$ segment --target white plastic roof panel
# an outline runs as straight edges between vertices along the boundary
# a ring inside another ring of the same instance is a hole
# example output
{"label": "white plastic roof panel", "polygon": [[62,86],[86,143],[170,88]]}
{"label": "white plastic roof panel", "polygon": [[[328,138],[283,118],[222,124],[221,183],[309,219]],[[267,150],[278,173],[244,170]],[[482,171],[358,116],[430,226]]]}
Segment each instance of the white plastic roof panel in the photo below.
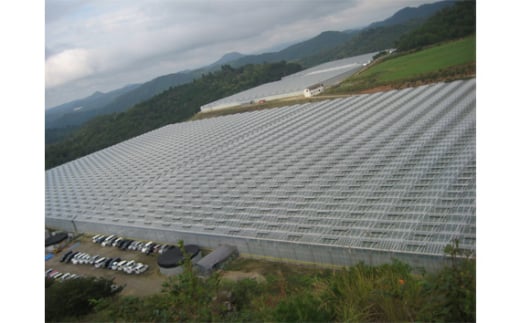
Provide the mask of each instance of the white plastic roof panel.
{"label": "white plastic roof panel", "polygon": [[473,79],[326,101],[169,125],[57,167],[46,172],[46,219],[51,223],[73,220],[94,223],[111,223],[128,227],[166,230],[204,236],[209,234],[266,241],[294,243],[303,247],[314,245],[426,255],[443,255],[444,246],[457,237],[463,248],[475,249],[476,225],[476,154],[475,129],[476,83]]}

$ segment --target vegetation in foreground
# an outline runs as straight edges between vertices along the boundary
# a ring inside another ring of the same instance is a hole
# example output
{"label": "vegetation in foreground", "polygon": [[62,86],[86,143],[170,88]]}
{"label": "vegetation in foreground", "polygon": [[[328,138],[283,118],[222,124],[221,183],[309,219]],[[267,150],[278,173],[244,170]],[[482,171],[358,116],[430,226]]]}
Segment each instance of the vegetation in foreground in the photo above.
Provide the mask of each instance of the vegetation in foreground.
{"label": "vegetation in foreground", "polygon": [[[379,266],[369,266],[362,263],[349,268],[331,269],[303,267],[292,264],[265,262],[240,258],[229,264],[227,269],[247,271],[255,269],[267,279],[263,283],[249,278],[234,282],[221,279],[218,273],[204,280],[195,274],[187,256],[185,271],[180,275],[166,279],[161,292],[155,295],[146,297],[124,296],[90,296],[88,304],[81,312],[75,307],[61,306],[61,300],[66,296],[48,288],[46,292],[46,321],[139,321],[200,322],[204,321],[227,322],[261,321],[282,322],[409,322],[413,321],[440,322],[476,322],[476,272],[475,259],[468,256],[461,257],[462,252],[456,242],[445,249],[452,260],[451,264],[436,273],[414,273],[411,267],[399,261]],[[83,288],[77,285],[77,295],[85,295]]]}

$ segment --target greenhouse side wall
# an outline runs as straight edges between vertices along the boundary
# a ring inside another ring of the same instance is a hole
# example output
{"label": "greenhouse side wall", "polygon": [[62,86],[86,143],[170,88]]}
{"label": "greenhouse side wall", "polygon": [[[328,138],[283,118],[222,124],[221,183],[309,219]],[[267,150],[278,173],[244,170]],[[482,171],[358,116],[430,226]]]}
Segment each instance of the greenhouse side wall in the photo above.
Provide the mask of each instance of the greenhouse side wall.
{"label": "greenhouse side wall", "polygon": [[53,227],[68,231],[75,226],[78,232],[92,234],[116,234],[130,238],[176,244],[181,240],[186,244],[195,244],[203,248],[212,249],[224,244],[236,246],[242,256],[293,263],[297,262],[320,265],[352,266],[362,262],[369,265],[379,265],[392,262],[395,258],[415,268],[422,268],[428,271],[437,270],[446,264],[446,258],[438,255],[431,255],[385,251],[372,249],[348,248],[329,245],[307,244],[303,243],[239,237],[226,236],[189,232],[184,232],[155,228],[145,228],[141,226],[133,226],[94,222],[78,221],[74,224],[70,221],[55,222]]}

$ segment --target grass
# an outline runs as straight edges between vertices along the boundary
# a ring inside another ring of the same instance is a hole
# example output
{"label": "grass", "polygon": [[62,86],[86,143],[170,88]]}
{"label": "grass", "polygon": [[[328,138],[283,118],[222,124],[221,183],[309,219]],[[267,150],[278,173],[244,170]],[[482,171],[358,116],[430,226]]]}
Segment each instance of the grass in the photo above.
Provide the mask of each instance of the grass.
{"label": "grass", "polygon": [[404,83],[417,81],[421,80],[421,82],[436,81],[455,77],[459,78],[465,75],[471,75],[475,73],[476,51],[476,36],[471,36],[466,38],[433,46],[416,52],[397,55],[386,59],[366,69],[360,73],[348,79],[335,88],[331,89],[328,93],[350,93],[364,90],[380,86],[390,85],[395,87]]}

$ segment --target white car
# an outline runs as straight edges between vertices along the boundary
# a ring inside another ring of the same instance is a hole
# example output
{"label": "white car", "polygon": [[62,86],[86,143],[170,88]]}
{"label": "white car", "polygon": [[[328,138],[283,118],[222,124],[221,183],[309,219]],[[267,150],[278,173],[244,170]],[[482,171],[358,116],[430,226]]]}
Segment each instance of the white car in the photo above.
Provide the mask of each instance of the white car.
{"label": "white car", "polygon": [[124,260],[117,263],[117,270],[120,270],[121,271],[128,261]]}
{"label": "white car", "polygon": [[149,267],[147,264],[142,264],[143,266],[138,269],[135,270],[135,274],[140,274],[146,271]]}
{"label": "white car", "polygon": [[104,257],[97,259],[94,264],[94,267],[97,268],[101,267],[104,262],[107,259]]}
{"label": "white car", "polygon": [[107,237],[101,244],[103,247],[107,246],[111,244],[113,239],[116,237],[115,235],[111,235]]}

